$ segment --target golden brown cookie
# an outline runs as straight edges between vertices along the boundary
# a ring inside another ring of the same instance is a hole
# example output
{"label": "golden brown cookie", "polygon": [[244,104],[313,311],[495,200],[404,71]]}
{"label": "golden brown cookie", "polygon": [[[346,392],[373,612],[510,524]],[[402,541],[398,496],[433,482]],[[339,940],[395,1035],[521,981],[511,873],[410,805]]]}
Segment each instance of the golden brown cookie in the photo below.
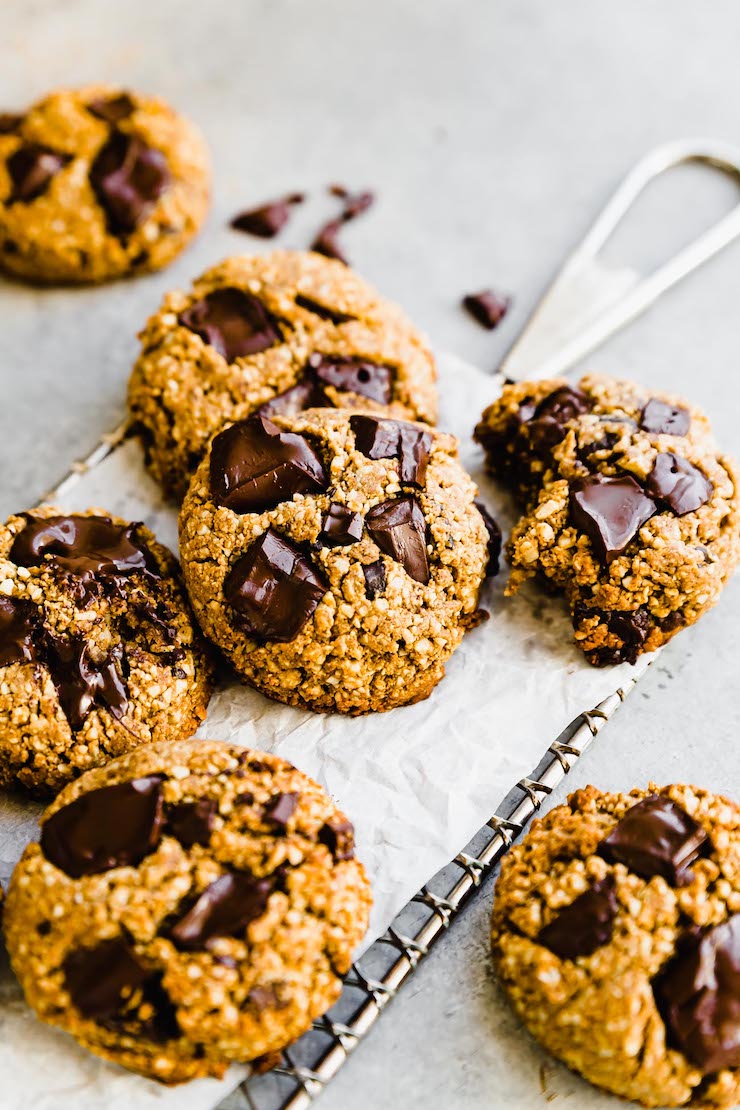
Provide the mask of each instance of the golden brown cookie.
{"label": "golden brown cookie", "polygon": [[164,267],[180,252],[201,226],[209,204],[210,178],[208,151],[197,129],[162,100],[102,85],[56,91],[31,106],[25,114],[0,116],[0,266],[10,273],[40,283],[97,282]]}
{"label": "golden brown cookie", "polygon": [[435,363],[425,341],[398,308],[387,301],[342,263],[311,253],[277,251],[269,255],[232,257],[204,274],[188,293],[171,292],[141,333],[142,349],[129,384],[129,406],[144,446],[150,471],[168,493],[181,499],[211,437],[226,424],[259,410],[269,415],[297,412],[310,407],[327,406],[369,410],[434,423],[437,407]]}
{"label": "golden brown cookie", "polygon": [[354,857],[353,827],[318,784],[278,757],[217,742],[193,740],[145,747],[86,775],[63,791],[42,817],[41,843],[28,846],[11,879],[3,926],[12,963],[27,999],[40,1018],[67,1031],[92,1052],[151,1077],[173,1083],[201,1076],[221,1076],[231,1061],[248,1061],[280,1049],[305,1032],[337,999],[354,951],[367,927],[371,897],[364,869]]}
{"label": "golden brown cookie", "polygon": [[647,1106],[731,1107],[740,1101],[740,808],[726,799],[689,785],[659,787],[609,795],[589,786],[533,824],[527,837],[504,858],[496,889],[492,927],[493,957],[502,983],[520,1019],[547,1050],[598,1086]]}
{"label": "golden brown cookie", "polygon": [[476,488],[457,460],[457,440],[422,425],[382,418],[374,414],[315,409],[290,417],[256,415],[217,434],[191,485],[180,515],[180,547],[186,584],[200,624],[248,682],[277,700],[310,708],[355,714],[388,709],[426,698],[444,674],[444,666],[466,630],[482,619],[477,600],[489,559],[487,526],[474,503]]}
{"label": "golden brown cookie", "polygon": [[486,451],[489,470],[515,489],[526,510],[512,531],[508,547],[512,570],[507,592],[512,595],[531,575],[539,574],[564,593],[569,603],[576,640],[595,666],[635,660],[642,652],[655,650],[713,606],[740,558],[740,497],[735,462],[717,450],[706,416],[677,397],[654,394],[628,382],[588,375],[574,388],[562,380],[506,385],[500,398],[484,413],[475,435]]}
{"label": "golden brown cookie", "polygon": [[211,666],[188,604],[176,560],[142,524],[129,524],[94,511],[67,516],[59,510],[47,508],[13,516],[0,529],[0,786],[16,782],[37,793],[55,792],[82,772],[150,741],[181,739],[192,734],[204,718],[211,690]]}

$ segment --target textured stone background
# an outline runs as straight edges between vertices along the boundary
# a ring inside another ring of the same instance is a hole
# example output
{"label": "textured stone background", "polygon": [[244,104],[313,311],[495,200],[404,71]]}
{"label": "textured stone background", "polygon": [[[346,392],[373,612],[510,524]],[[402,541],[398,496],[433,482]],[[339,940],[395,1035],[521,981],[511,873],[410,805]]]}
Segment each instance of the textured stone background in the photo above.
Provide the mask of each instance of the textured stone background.
{"label": "textured stone background", "polygon": [[[494,368],[562,259],[628,167],[654,144],[679,136],[712,135],[731,141],[740,135],[739,6],[731,0],[701,6],[686,0],[560,0],[417,0],[313,0],[210,0],[202,5],[175,0],[5,0],[2,7],[0,104],[18,108],[50,86],[103,78],[163,94],[202,124],[213,149],[216,177],[213,213],[198,242],[164,274],[94,290],[34,291],[12,283],[0,284],[1,512],[28,506],[123,413],[123,388],[136,347],[135,332],[168,286],[185,282],[223,254],[260,245],[225,228],[228,217],[243,206],[298,187],[314,194],[284,236],[285,245],[304,246],[332,206],[322,189],[332,179],[380,191],[378,208],[346,230],[345,247],[358,268],[410,311],[435,342],[487,368]],[[320,1102],[324,1109],[541,1107],[540,1066],[546,1059],[516,1027],[492,981],[486,955],[490,888],[485,890],[399,997]],[[616,789],[648,780],[688,779],[739,796],[737,664],[740,647],[740,583],[733,583],[719,609],[669,647],[569,780],[569,788],[591,781]],[[587,361],[588,365],[687,393],[710,411],[723,444],[738,453],[740,406],[738,295],[740,243],[666,297],[661,304]],[[610,256],[654,262],[738,197],[732,186],[688,169],[647,196]],[[457,308],[461,294],[488,283],[514,294],[515,309],[493,336],[478,329]],[[578,1107],[618,1105],[548,1061],[545,1087]]]}

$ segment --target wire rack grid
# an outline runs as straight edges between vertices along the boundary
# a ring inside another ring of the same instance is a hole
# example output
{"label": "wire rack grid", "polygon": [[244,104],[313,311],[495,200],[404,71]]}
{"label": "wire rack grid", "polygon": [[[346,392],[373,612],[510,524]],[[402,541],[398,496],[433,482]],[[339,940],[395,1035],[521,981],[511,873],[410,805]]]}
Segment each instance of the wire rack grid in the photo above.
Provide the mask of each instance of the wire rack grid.
{"label": "wire rack grid", "polygon": [[479,890],[485,877],[490,874],[526,827],[546,799],[563,780],[636,684],[634,679],[589,711],[581,714],[549,747],[532,774],[518,781],[497,811],[455,858],[416,894],[387,930],[354,965],[346,977],[342,994],[337,1004],[279,1058],[267,1072],[248,1077],[223,1107],[235,1110],[304,1110],[328,1085],[407,980]]}

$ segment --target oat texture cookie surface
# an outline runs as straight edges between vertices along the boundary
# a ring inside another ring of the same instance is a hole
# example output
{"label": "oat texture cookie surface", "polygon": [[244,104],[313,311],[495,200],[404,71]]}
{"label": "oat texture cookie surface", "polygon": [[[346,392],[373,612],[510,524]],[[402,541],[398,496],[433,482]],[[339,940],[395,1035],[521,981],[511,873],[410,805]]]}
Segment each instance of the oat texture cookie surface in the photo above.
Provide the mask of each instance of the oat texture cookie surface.
{"label": "oat texture cookie surface", "polygon": [[740,556],[740,497],[735,462],[717,450],[706,416],[678,397],[654,394],[628,382],[588,375],[575,388],[563,380],[510,384],[484,414],[475,435],[486,451],[488,469],[512,488],[525,510],[512,532],[508,548],[512,571],[507,593],[513,593],[530,577],[538,574],[564,593],[569,603],[576,639],[591,663],[601,665],[634,660],[643,652],[657,649],[716,603]]}
{"label": "oat texture cookie surface", "polygon": [[94,1053],[170,1084],[200,1076],[221,1076],[231,1061],[247,1061],[277,1051],[300,1035],[337,1000],[353,951],[366,931],[371,898],[363,867],[354,857],[353,827],[318,785],[280,758],[209,740],[147,746],[87,774],[62,792],[43,816],[40,843],[28,846],[11,880],[3,926],[12,963],[30,1005],[42,1019],[65,1030]]}
{"label": "oat texture cookie surface", "polygon": [[419,424],[332,409],[314,409],[291,417],[255,415],[218,433],[197,472],[180,515],[180,547],[186,584],[200,625],[250,683],[277,700],[318,710],[334,710],[354,714],[387,709],[426,698],[444,673],[444,665],[467,629],[482,619],[477,600],[489,559],[487,526],[474,501],[476,488],[457,460],[457,440]]}
{"label": "oat texture cookie surface", "polygon": [[129,406],[140,433],[151,472],[169,494],[181,498],[211,436],[225,425],[259,410],[267,415],[293,413],[312,407],[329,406],[371,410],[434,423],[437,405],[435,364],[426,342],[403,314],[343,264],[314,253],[276,252],[265,256],[241,256],[228,259],[199,278],[188,293],[171,292],[141,333],[142,349],[129,384]]}
{"label": "oat texture cookie surface", "polygon": [[53,792],[84,771],[149,741],[182,739],[192,734],[205,716],[211,687],[211,666],[201,636],[196,630],[175,558],[142,526],[93,512],[69,515],[50,508],[11,517],[0,529],[0,785],[17,783],[38,793]]}
{"label": "oat texture cookie surface", "polygon": [[203,139],[192,124],[159,99],[100,85],[54,92],[31,106],[24,114],[0,114],[0,264],[7,272],[41,283],[99,282],[165,266],[178,254],[201,226],[209,204],[210,174],[208,154]]}
{"label": "oat texture cookie surface", "polygon": [[690,786],[676,785],[609,795],[588,786],[532,825],[529,835],[504,858],[495,894],[492,929],[494,959],[503,987],[521,1020],[546,1049],[598,1086],[648,1106],[732,1107],[740,1100],[740,807],[724,798]]}

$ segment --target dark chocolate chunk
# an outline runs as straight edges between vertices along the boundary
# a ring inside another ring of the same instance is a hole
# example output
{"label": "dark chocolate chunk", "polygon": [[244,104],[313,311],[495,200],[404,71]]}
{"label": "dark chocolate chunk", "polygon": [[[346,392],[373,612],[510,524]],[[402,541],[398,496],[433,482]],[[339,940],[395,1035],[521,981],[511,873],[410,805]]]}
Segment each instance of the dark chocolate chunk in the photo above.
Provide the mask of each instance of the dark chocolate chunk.
{"label": "dark chocolate chunk", "polygon": [[36,642],[40,623],[40,613],[32,603],[24,599],[0,597],[0,668],[16,663],[34,662],[38,657]]}
{"label": "dark chocolate chunk", "polygon": [[293,792],[275,794],[266,805],[263,816],[265,820],[279,827],[285,828],[288,821],[297,807],[300,794]]}
{"label": "dark chocolate chunk", "polygon": [[[178,630],[175,624],[175,615],[163,599],[155,604],[139,595],[135,595],[128,600],[129,608],[143,620],[153,627],[165,645],[172,646],[176,644],[178,639]],[[185,656],[184,648],[176,648],[167,654],[174,663]]]}
{"label": "dark chocolate chunk", "polygon": [[100,660],[95,660],[86,641],[80,636],[74,636],[67,639],[59,638],[46,634],[44,660],[47,665],[58,695],[61,706],[73,731],[79,730],[94,707],[105,708],[118,720],[122,719],[128,705],[128,694],[121,670],[123,651],[122,645],[117,645]]}
{"label": "dark chocolate chunk", "polygon": [[276,992],[272,985],[268,985],[262,986],[255,986],[250,989],[245,999],[247,1006],[258,1012],[262,1012],[268,1009],[274,1009],[280,1007],[280,1001]]}
{"label": "dark chocolate chunk", "polygon": [[605,624],[609,632],[621,640],[621,646],[607,646],[589,650],[587,654],[590,662],[602,666],[620,663],[625,661],[634,664],[640,654],[650,628],[650,618],[648,612],[643,608],[627,611],[607,611],[591,608],[582,602],[577,602],[573,614],[573,626],[576,631],[580,631],[583,624],[596,618],[599,624]]}
{"label": "dark chocolate chunk", "polygon": [[652,795],[631,807],[598,848],[599,854],[608,861],[621,863],[631,871],[647,879],[660,875],[673,886],[680,887],[693,881],[691,865],[711,848],[707,834],[699,824],[676,803],[664,795]]}
{"label": "dark chocolate chunk", "polygon": [[688,433],[690,426],[690,413],[686,408],[672,405],[658,399],[651,399],[646,404],[641,414],[640,425],[643,429],[652,434],[669,434],[677,436],[684,436]]}
{"label": "dark chocolate chunk", "polygon": [[320,457],[304,435],[284,431],[262,414],[256,414],[246,420],[236,423],[217,435],[212,444],[210,460],[210,488],[214,501],[238,513],[259,512],[291,499],[296,493],[319,493],[327,488],[328,480]]}
{"label": "dark chocolate chunk", "polygon": [[246,762],[249,770],[255,774],[259,774],[270,771],[272,769],[270,764],[262,760],[252,758],[248,758],[249,754],[248,752],[241,752],[239,759],[240,762]]}
{"label": "dark chocolate chunk", "polygon": [[304,294],[297,294],[295,298],[295,303],[299,306],[323,319],[338,325],[354,320],[357,317],[334,308],[329,307]]}
{"label": "dark chocolate chunk", "polygon": [[311,355],[305,367],[304,378],[291,388],[261,406],[258,413],[267,416],[292,414],[314,407],[327,407],[332,404],[325,392],[325,386],[330,386],[342,392],[352,392],[383,404],[391,403],[394,372],[391,367],[355,358],[316,354]]}
{"label": "dark chocolate chunk", "polygon": [[369,191],[365,191],[360,193],[347,196],[342,215],[343,222],[348,222],[355,219],[370,208],[375,202],[375,195]]}
{"label": "dark chocolate chunk", "polygon": [[151,970],[143,966],[130,946],[122,937],[104,941],[94,948],[83,948],[71,951],[63,962],[65,985],[73,1004],[85,1019],[97,1020],[119,1013],[134,991],[138,990],[152,975]]}
{"label": "dark chocolate chunk", "polygon": [[675,610],[667,614],[665,618],[660,619],[659,623],[661,630],[667,633],[672,633],[685,626],[685,619],[680,611]]}
{"label": "dark chocolate chunk", "polygon": [[678,455],[666,451],[657,455],[653,468],[646,481],[645,488],[650,497],[667,506],[678,516],[682,516],[699,508],[711,498],[713,491],[713,485],[703,472]]}
{"label": "dark chocolate chunk", "polygon": [[635,610],[623,612],[619,611],[612,611],[608,613],[606,622],[610,632],[622,639],[622,647],[618,651],[618,658],[615,662],[626,661],[634,665],[647,638],[650,627],[650,618],[647,610],[641,607]]}
{"label": "dark chocolate chunk", "polygon": [[274,888],[274,879],[270,877],[260,879],[245,871],[237,872],[226,872],[208,886],[194,904],[172,928],[170,935],[177,947],[186,950],[203,949],[212,938],[242,934],[249,923],[262,915],[267,907],[269,896]]}
{"label": "dark chocolate chunk", "polygon": [[345,222],[352,220],[372,206],[375,201],[375,195],[369,190],[354,194],[346,187],[336,182],[328,186],[328,192],[333,196],[340,198],[345,202],[343,207],[342,218]]}
{"label": "dark chocolate chunk", "polygon": [[87,104],[87,109],[91,114],[107,123],[114,125],[122,120],[130,117],[135,110],[136,106],[130,95],[125,92],[112,97],[97,98]]}
{"label": "dark chocolate chunk", "polygon": [[482,502],[476,501],[474,503],[482,518],[488,534],[488,561],[486,569],[486,577],[493,577],[498,574],[500,567],[500,558],[502,547],[502,533],[496,521]]}
{"label": "dark chocolate chunk", "polygon": [[261,405],[257,411],[259,415],[269,418],[276,415],[294,415],[309,408],[326,407],[328,403],[325,393],[313,376],[307,376],[294,386]]}
{"label": "dark chocolate chunk", "polygon": [[524,432],[532,448],[540,454],[547,454],[563,439],[569,422],[577,416],[589,411],[591,403],[582,391],[565,385],[544,398],[533,408],[527,406],[520,409],[519,417],[522,422]]}
{"label": "dark chocolate chunk", "polygon": [[740,1066],[740,914],[736,914],[727,921],[708,929],[692,931],[680,946],[676,955],[653,982],[655,1001],[666,1025],[668,1042],[680,1051],[705,1075]]}
{"label": "dark chocolate chunk", "polygon": [[389,404],[392,398],[394,373],[391,367],[359,358],[314,354],[309,359],[309,365],[318,380],[323,383],[343,392],[351,392],[368,398],[382,404]]}
{"label": "dark chocolate chunk", "polygon": [[303,194],[292,194],[281,199],[269,202],[251,209],[243,211],[232,220],[230,226],[235,229],[262,238],[272,238],[278,234],[288,221],[290,217],[290,207],[305,200]]}
{"label": "dark chocolate chunk", "polygon": [[163,986],[161,973],[155,973],[149,977],[143,985],[140,1005],[131,1016],[125,1014],[118,1018],[102,1022],[106,1027],[116,1029],[150,1041],[165,1042],[178,1038],[182,1032],[177,1019],[177,1010]]}
{"label": "dark chocolate chunk", "polygon": [[166,158],[160,150],[148,146],[138,137],[115,130],[99,151],[90,167],[90,182],[99,202],[106,214],[109,231],[118,236],[125,236],[134,231],[148,216],[161,196],[171,184],[172,177]]}
{"label": "dark chocolate chunk", "polygon": [[335,861],[348,860],[354,858],[354,827],[348,820],[333,817],[320,828],[317,840],[328,848]]}
{"label": "dark chocolate chunk", "polygon": [[511,303],[511,298],[499,296],[492,290],[488,289],[475,294],[466,295],[462,302],[463,306],[474,319],[485,328],[489,330],[494,330],[507,313]]}
{"label": "dark chocolate chunk", "polygon": [[217,810],[217,804],[214,799],[205,798],[190,802],[181,802],[166,809],[167,829],[184,847],[190,847],[195,844],[205,845],[209,843]]}
{"label": "dark chocolate chunk", "polygon": [[410,577],[421,583],[429,582],[429,570],[426,545],[426,523],[421,507],[413,496],[404,496],[393,500],[386,501],[375,507],[367,514],[366,521],[369,532],[380,549],[401,564]]}
{"label": "dark chocolate chunk", "polygon": [[327,587],[316,569],[299,549],[272,529],[267,529],[233,565],[224,583],[224,597],[234,612],[234,620],[256,638],[271,641],[288,642],[295,638],[312,615],[327,591]]}
{"label": "dark chocolate chunk", "polygon": [[380,558],[372,563],[363,565],[362,568],[365,581],[366,594],[371,600],[383,593],[386,587],[387,581],[385,566],[382,558]]}
{"label": "dark chocolate chunk", "polygon": [[7,134],[16,131],[22,123],[24,117],[20,114],[14,113],[0,112],[0,134]]}
{"label": "dark chocolate chunk", "polygon": [[338,241],[338,235],[344,223],[340,218],[328,222],[320,229],[312,243],[310,249],[327,257],[348,264],[348,260],[343,253]]}
{"label": "dark chocolate chunk", "polygon": [[40,566],[49,563],[59,568],[62,572],[82,579],[87,582],[99,578],[120,583],[121,579],[137,571],[158,579],[161,573],[151,551],[137,536],[138,524],[116,525],[107,517],[85,517],[72,515],[41,518],[29,518],[26,526],[15,538],[9,553],[9,558],[19,566]]}
{"label": "dark chocolate chunk", "polygon": [[344,505],[337,503],[332,503],[323,521],[322,529],[318,537],[318,544],[327,547],[335,547],[348,546],[357,542],[362,538],[364,522],[362,514],[350,510]]}
{"label": "dark chocolate chunk", "polygon": [[350,425],[355,437],[355,444],[358,450],[370,459],[397,458],[399,462],[399,477],[402,483],[423,486],[432,441],[430,433],[422,430],[411,424],[390,419],[383,419],[368,415],[353,415],[350,419]]}
{"label": "dark chocolate chunk", "polygon": [[602,452],[606,451],[611,452],[619,440],[619,435],[612,431],[605,431],[599,438],[590,442],[579,445],[576,449],[576,455],[579,461],[585,465],[590,470],[590,461],[591,457],[598,452]]}
{"label": "dark chocolate chunk", "polygon": [[348,222],[356,218],[373,205],[375,201],[375,194],[370,191],[365,191],[353,194],[346,187],[339,184],[333,184],[328,187],[329,194],[344,200],[341,216],[341,222]]}
{"label": "dark chocolate chunk", "polygon": [[202,300],[195,302],[180,314],[178,319],[181,324],[200,336],[203,341],[211,345],[229,362],[258,353],[282,342],[282,335],[277,323],[257,297],[234,287],[226,287],[209,292]]}
{"label": "dark chocolate chunk", "polygon": [[563,959],[574,960],[579,957],[588,956],[611,940],[613,924],[618,908],[613,875],[607,875],[604,879],[594,882],[590,888],[575,898],[573,902],[559,911],[549,924],[541,928],[536,941]]}
{"label": "dark chocolate chunk", "polygon": [[607,478],[599,476],[590,476],[578,480],[571,486],[570,503],[571,519],[576,528],[587,535],[591,541],[597,557],[607,564],[623,553],[642,525],[656,513],[657,507],[654,501],[646,495],[633,477]]}
{"label": "dark chocolate chunk", "polygon": [[7,168],[13,188],[7,203],[19,202],[28,203],[45,193],[51,181],[71,160],[71,156],[63,154],[36,143],[24,142],[7,160]]}
{"label": "dark chocolate chunk", "polygon": [[136,865],[159,845],[163,822],[161,776],[154,775],[104,787],[83,794],[51,815],[42,825],[40,842],[43,853],[52,864],[74,878],[103,872],[122,866]]}

